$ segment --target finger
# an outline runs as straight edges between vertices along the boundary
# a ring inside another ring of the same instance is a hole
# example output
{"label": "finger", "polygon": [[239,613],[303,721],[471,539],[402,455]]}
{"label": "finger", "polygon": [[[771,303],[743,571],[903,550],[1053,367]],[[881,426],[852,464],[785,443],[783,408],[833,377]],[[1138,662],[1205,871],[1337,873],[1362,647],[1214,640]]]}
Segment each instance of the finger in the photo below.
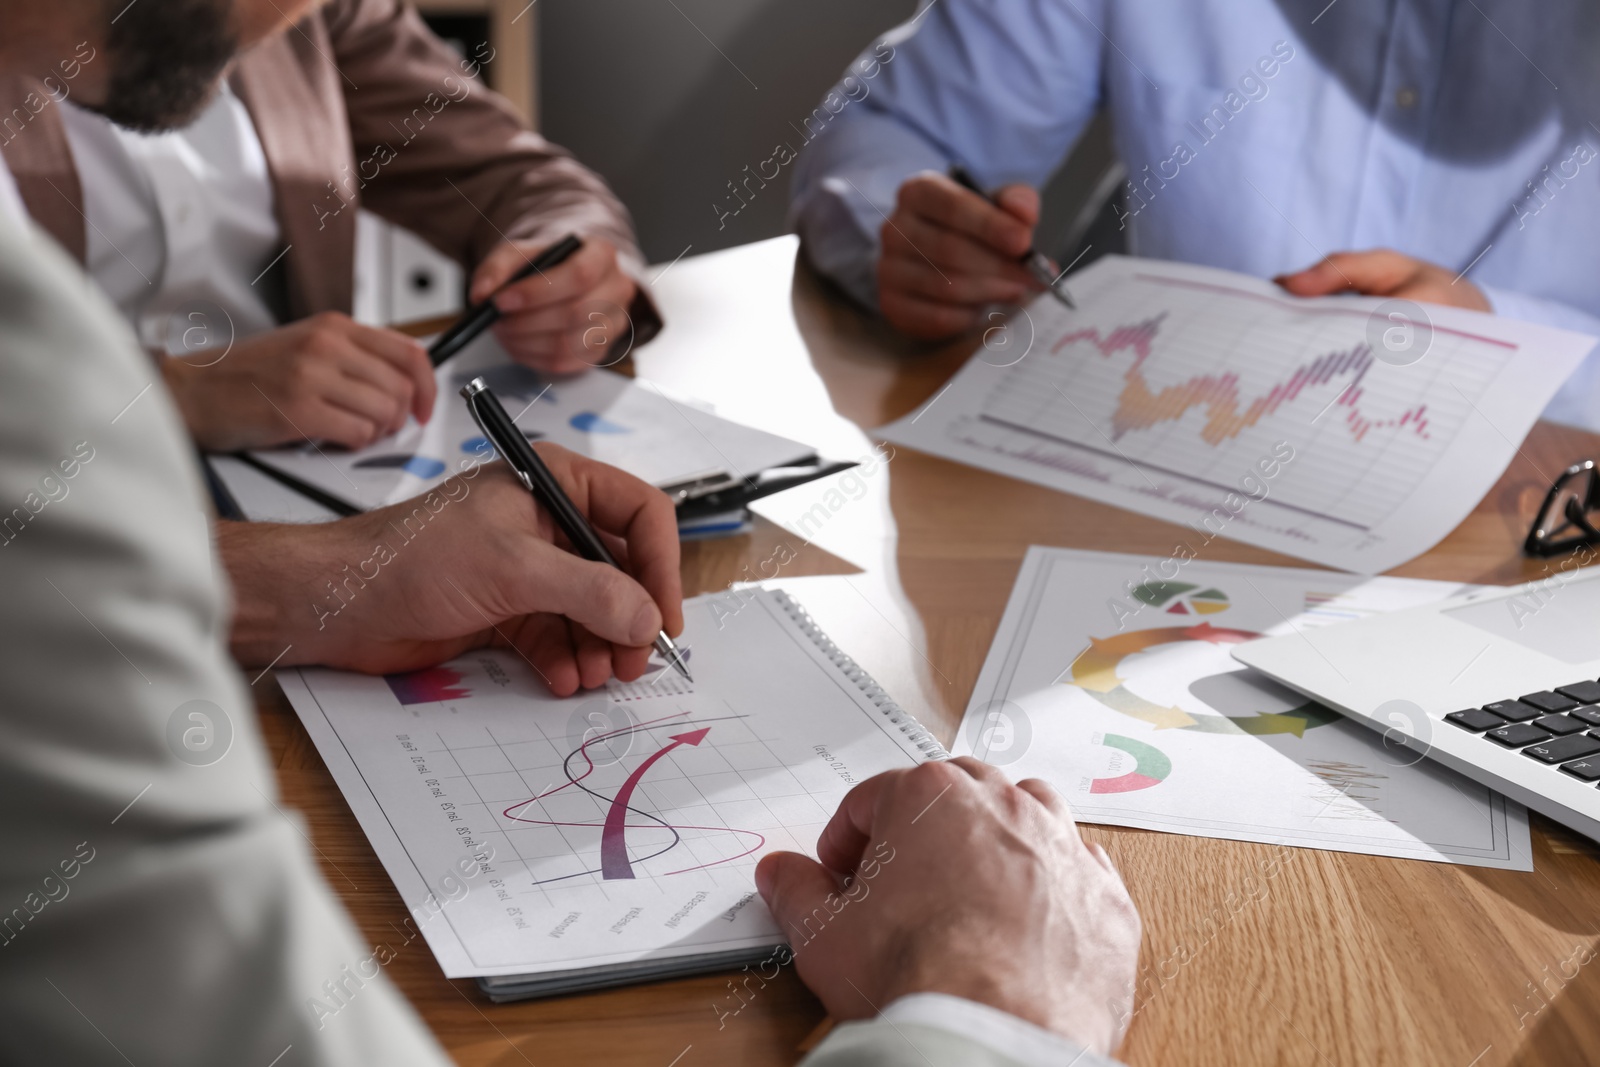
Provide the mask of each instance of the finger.
{"label": "finger", "polygon": [[971,331],[978,325],[981,309],[941,303],[880,288],[879,301],[882,315],[897,329],[909,336],[925,340],[942,340]]}
{"label": "finger", "polygon": [[[619,536],[626,540],[630,574],[649,594],[659,611],[660,624],[671,637],[681,633],[683,624],[679,542],[675,512],[669,499],[653,486],[617,468],[578,456],[558,446],[542,444],[535,446],[579,508],[599,530]],[[611,640],[630,645],[649,644],[654,632],[644,641],[627,640],[597,627],[595,631]]]}
{"label": "finger", "polygon": [[1016,787],[1032,796],[1054,815],[1071,820],[1070,808],[1059,794],[1049,783],[1037,778],[1029,778],[1018,782]]}
{"label": "finger", "polygon": [[606,242],[594,241],[588,243],[559,265],[504,286],[494,293],[493,299],[500,311],[507,314],[571,301],[592,292],[605,280],[619,271],[614,249]]}
{"label": "finger", "polygon": [[633,279],[618,269],[612,271],[591,289],[570,299],[503,314],[502,321],[520,330],[560,334],[595,334],[594,346],[602,348],[613,339],[622,335],[630,323],[627,309],[638,287]]}
{"label": "finger", "polygon": [[1009,784],[1009,780],[999,768],[970,756],[959,756],[947,761],[949,765],[960,768],[979,781],[990,783]]}
{"label": "finger", "polygon": [[897,206],[940,226],[960,233],[1004,256],[1014,259],[1024,255],[1032,243],[1032,228],[1008,211],[996,206],[984,197],[963,187],[944,175],[928,173],[910,178],[900,188]]}
{"label": "finger", "polygon": [[781,927],[800,929],[800,921],[822,905],[830,893],[838,891],[837,882],[825,867],[807,857],[794,852],[773,852],[762,858],[755,870],[756,887]]}
{"label": "finger", "polygon": [[1031,294],[1032,288],[1017,278],[1005,275],[988,275],[960,272],[940,271],[919,257],[911,258],[895,256],[882,259],[878,275],[881,284],[892,288],[899,292],[936,302],[978,307],[994,303],[1019,303]]}
{"label": "finger", "polygon": [[569,376],[587,369],[591,366],[569,352],[562,336],[542,333],[522,335],[506,327],[503,320],[494,327],[496,338],[512,360],[542,373],[555,376]]}
{"label": "finger", "polygon": [[598,637],[580,625],[569,622],[569,629],[576,654],[581,686],[586,689],[593,689],[604,685],[612,676],[612,644]]}
{"label": "finger", "polygon": [[1306,270],[1275,279],[1279,285],[1295,295],[1312,296],[1347,291],[1373,295],[1384,295],[1398,288],[1416,275],[1419,265],[1418,261],[1391,250],[1375,250],[1362,252],[1341,252],[1330,255]]}
{"label": "finger", "polygon": [[[528,660],[544,680],[554,695],[563,698],[576,692],[580,684],[580,672],[568,625],[565,619],[557,615],[541,614],[529,616],[514,631],[514,645]],[[508,627],[500,626],[501,631],[506,631]]]}
{"label": "finger", "polygon": [[1031,230],[1037,225],[1040,216],[1041,204],[1040,194],[1031,186],[1021,183],[1013,183],[1002,187],[994,192],[994,200],[997,206],[1016,218]]}
{"label": "finger", "polygon": [[372,421],[380,434],[395,430],[397,417],[402,424],[406,410],[401,398],[367,381],[344,374],[337,388],[327,397],[328,403]]}
{"label": "finger", "polygon": [[649,668],[649,658],[652,651],[651,647],[636,647],[611,645],[612,671],[615,677],[621,682],[632,682],[643,676]]}
{"label": "finger", "polygon": [[407,381],[411,412],[422,423],[428,422],[433,411],[437,394],[437,384],[426,348],[415,340],[392,330],[367,328],[354,323],[359,332],[352,338],[361,349],[376,356]]}
{"label": "finger", "polygon": [[[337,368],[346,380],[343,384],[342,392],[352,392],[361,387],[368,387],[378,390],[388,401],[387,431],[394,432],[404,425],[407,414],[414,410],[413,399],[415,386],[412,380],[388,363],[365,352],[353,348],[337,360]],[[355,404],[344,404],[354,408]]]}
{"label": "finger", "polygon": [[1001,253],[959,232],[934,222],[913,216],[898,215],[895,219],[885,224],[880,233],[884,260],[913,259],[928,265],[944,276],[960,274],[1006,278],[1023,286],[1037,288],[1037,283],[1016,257]]}
{"label": "finger", "polygon": [[1120,876],[1106,851],[1098,842],[1085,842],[1086,846],[1091,855],[1109,872],[1117,876],[1120,881]]}
{"label": "finger", "polygon": [[551,612],[568,618],[608,641],[633,647],[649,646],[662,626],[661,611],[645,588],[626,573],[607,564],[588,561],[532,534],[528,565],[517,570],[513,586],[507,590],[514,613]]}
{"label": "finger", "polygon": [[324,440],[352,450],[364,447],[380,437],[380,427],[374,420],[326,400],[318,400],[313,403],[305,415],[295,425],[312,440]]}
{"label": "finger", "polygon": [[511,278],[513,274],[535,260],[545,246],[537,246],[527,242],[504,241],[493,248],[480,263],[473,274],[469,288],[469,299],[473,304],[484,301]]}
{"label": "finger", "polygon": [[871,840],[873,826],[880,800],[896,787],[909,770],[895,770],[878,774],[854,786],[845,796],[818,838],[818,859],[829,869],[845,875],[854,871],[866,846]]}

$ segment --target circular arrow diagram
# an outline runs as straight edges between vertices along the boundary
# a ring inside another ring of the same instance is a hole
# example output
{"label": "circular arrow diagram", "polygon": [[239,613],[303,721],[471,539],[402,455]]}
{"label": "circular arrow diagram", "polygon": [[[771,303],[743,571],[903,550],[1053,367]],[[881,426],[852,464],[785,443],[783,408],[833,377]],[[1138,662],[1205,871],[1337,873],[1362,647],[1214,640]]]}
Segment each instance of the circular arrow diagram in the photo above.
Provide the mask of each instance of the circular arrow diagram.
{"label": "circular arrow diagram", "polygon": [[1158,628],[1130,632],[1103,639],[1090,637],[1090,645],[1071,664],[1072,683],[1110,709],[1162,729],[1180,728],[1212,733],[1262,735],[1288,733],[1304,737],[1304,730],[1338,720],[1338,714],[1311,701],[1283,713],[1261,713],[1241,717],[1192,713],[1175,706],[1160,706],[1130,691],[1116,672],[1123,658],[1165,644],[1199,641],[1217,644],[1241,643],[1260,637],[1260,633],[1200,624],[1194,626]]}

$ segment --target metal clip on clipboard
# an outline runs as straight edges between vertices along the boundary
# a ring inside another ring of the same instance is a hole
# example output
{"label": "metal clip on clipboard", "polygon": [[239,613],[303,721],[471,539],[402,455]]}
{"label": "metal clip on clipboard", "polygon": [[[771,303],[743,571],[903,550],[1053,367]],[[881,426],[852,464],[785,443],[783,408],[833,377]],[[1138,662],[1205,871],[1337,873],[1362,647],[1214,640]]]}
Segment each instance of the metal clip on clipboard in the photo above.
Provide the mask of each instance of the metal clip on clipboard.
{"label": "metal clip on clipboard", "polygon": [[745,508],[756,500],[857,466],[856,461],[825,461],[812,454],[796,464],[772,468],[742,477],[723,472],[715,472],[661,488],[673,499],[679,524]]}

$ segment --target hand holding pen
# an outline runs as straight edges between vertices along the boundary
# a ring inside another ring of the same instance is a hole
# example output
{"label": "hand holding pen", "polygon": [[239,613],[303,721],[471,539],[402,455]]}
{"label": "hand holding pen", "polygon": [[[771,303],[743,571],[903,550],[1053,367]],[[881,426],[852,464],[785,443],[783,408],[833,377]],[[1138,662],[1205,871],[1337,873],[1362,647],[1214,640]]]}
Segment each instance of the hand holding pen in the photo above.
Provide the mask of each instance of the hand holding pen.
{"label": "hand holding pen", "polygon": [[[480,377],[460,389],[469,411],[485,436],[513,473],[567,538],[576,553],[592,563],[622,571],[622,567],[585,516],[514,423],[493,392]],[[666,663],[686,679],[692,681],[685,657],[663,628],[654,636],[653,647]],[[608,501],[596,493],[589,498],[590,511],[597,515],[605,515]]]}
{"label": "hand holding pen", "polygon": [[900,331],[923,340],[942,340],[990,326],[994,305],[1022,303],[1052,286],[1056,277],[1044,278],[1046,263],[1035,259],[1034,230],[1039,220],[1040,200],[1036,190],[1019,182],[979,192],[959,181],[960,175],[926,171],[907,178],[897,190],[895,207],[881,229],[881,252],[876,276],[878,303],[885,318]]}
{"label": "hand holding pen", "polygon": [[[1025,266],[1037,282],[1068,308],[1076,307],[1063,282],[1065,272],[1058,269],[1051,259],[1031,245],[1018,259]],[[999,207],[995,197],[986,192],[966,169],[959,164],[951,165],[949,173],[952,179],[965,188],[983,197]]]}

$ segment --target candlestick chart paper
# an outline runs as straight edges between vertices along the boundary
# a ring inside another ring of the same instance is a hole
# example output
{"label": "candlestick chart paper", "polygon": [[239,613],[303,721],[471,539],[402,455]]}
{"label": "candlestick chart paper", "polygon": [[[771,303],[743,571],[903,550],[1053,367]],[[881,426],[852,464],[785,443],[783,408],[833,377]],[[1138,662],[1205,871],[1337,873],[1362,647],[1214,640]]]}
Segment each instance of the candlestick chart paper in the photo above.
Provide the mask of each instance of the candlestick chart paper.
{"label": "candlestick chart paper", "polygon": [[1077,311],[1044,296],[986,332],[984,345],[952,381],[915,412],[879,432],[889,441],[1187,525],[1192,546],[1222,535],[1348,570],[1377,574],[1427,550],[1460,522],[1496,480],[1548,400],[1595,343],[1587,336],[1453,308],[1351,297],[1293,298],[1268,283],[1226,271],[1110,255],[1071,278]]}

